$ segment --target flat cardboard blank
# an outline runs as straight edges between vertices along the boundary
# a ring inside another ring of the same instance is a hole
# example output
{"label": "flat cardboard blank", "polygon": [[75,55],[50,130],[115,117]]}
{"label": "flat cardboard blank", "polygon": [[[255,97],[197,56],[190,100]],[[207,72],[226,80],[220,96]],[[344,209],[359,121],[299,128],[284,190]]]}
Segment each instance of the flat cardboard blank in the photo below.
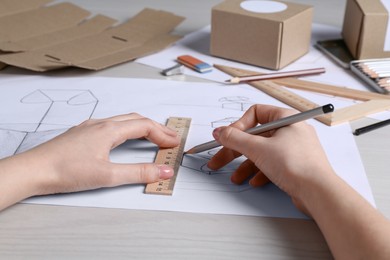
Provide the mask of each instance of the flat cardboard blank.
{"label": "flat cardboard blank", "polygon": [[85,19],[91,14],[87,11],[70,3],[64,3],[40,7],[38,6],[49,1],[32,1],[28,8],[21,6],[16,3],[5,1],[0,1],[0,7],[8,3],[10,15],[6,15],[4,10],[0,11],[0,62],[10,65],[36,71],[44,71],[58,69],[71,66],[94,70],[98,70],[135,59],[158,51],[169,46],[182,37],[170,34],[173,29],[185,19],[168,12],[149,9],[145,9],[125,23],[112,27],[116,20],[102,15],[98,15],[89,19]]}

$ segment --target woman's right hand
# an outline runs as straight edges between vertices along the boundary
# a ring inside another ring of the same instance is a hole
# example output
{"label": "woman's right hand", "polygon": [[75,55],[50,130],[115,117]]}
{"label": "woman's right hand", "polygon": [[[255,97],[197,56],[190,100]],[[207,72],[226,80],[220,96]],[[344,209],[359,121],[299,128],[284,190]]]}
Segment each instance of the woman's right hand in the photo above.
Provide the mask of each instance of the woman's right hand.
{"label": "woman's right hand", "polygon": [[248,158],[233,174],[231,178],[234,183],[239,184],[250,178],[250,184],[253,186],[259,186],[263,185],[270,180],[293,198],[295,204],[303,210],[300,199],[303,196],[299,193],[304,190],[302,185],[306,185],[315,179],[325,177],[320,175],[333,174],[333,171],[322,148],[314,128],[310,125],[304,122],[300,122],[265,133],[261,135],[252,135],[245,132],[244,131],[257,125],[277,120],[294,114],[293,110],[285,109],[267,105],[254,105],[244,114],[242,118],[229,126],[215,129],[213,133],[214,138],[224,147],[209,161],[208,167],[212,169],[219,169],[237,157],[244,155]]}

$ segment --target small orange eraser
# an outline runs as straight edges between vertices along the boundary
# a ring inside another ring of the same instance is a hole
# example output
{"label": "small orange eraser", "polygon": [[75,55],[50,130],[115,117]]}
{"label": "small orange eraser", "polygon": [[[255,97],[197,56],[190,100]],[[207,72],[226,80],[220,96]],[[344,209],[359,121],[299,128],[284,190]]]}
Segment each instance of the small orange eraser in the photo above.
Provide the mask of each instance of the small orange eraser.
{"label": "small orange eraser", "polygon": [[212,66],[192,56],[188,55],[182,55],[177,58],[178,62],[197,71],[201,73],[209,72],[212,70]]}

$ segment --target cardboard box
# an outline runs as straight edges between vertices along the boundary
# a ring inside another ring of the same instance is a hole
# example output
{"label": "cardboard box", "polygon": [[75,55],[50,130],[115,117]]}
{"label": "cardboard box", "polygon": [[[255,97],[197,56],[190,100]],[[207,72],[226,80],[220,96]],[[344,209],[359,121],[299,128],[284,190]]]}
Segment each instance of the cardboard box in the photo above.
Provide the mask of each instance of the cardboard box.
{"label": "cardboard box", "polygon": [[[226,0],[212,8],[211,38],[210,53],[215,56],[271,69],[280,69],[294,61],[308,52],[310,43],[312,18],[312,7],[307,5],[295,4],[282,1],[254,1],[232,0]],[[269,11],[277,11],[267,13],[267,8],[260,5],[261,9],[257,9],[256,4],[261,2],[270,3],[277,8]],[[253,8],[244,5],[246,4],[255,4]]]}
{"label": "cardboard box", "polygon": [[346,44],[352,55],[356,59],[383,58],[390,57],[390,48],[386,48],[385,45],[388,19],[389,15],[387,10],[380,0],[348,0],[346,7],[342,32],[342,35]]}
{"label": "cardboard box", "polygon": [[167,47],[182,37],[171,34],[172,30],[185,19],[165,11],[154,10],[146,8],[126,22],[113,27],[117,21],[109,17],[101,15],[90,17],[90,12],[70,3],[62,3],[44,6],[49,0],[31,0],[28,5],[19,5],[20,1],[0,0],[0,5],[7,8],[0,11],[0,63],[0,70],[5,64],[37,71],[44,71],[64,68],[72,66],[92,70],[99,70],[153,53]]}

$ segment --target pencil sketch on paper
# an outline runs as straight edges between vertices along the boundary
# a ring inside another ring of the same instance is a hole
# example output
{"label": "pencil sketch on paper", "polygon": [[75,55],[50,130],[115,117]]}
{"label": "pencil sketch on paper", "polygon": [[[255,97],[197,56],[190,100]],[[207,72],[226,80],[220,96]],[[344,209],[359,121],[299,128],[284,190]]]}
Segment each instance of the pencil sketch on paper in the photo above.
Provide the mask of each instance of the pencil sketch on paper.
{"label": "pencil sketch on paper", "polygon": [[231,96],[227,97],[224,97],[219,99],[219,103],[220,101],[222,104],[222,108],[227,109],[237,110],[242,111],[246,111],[250,106],[254,104],[255,103],[250,102],[250,100],[248,97],[240,96]]}
{"label": "pencil sketch on paper", "polygon": [[[251,106],[255,103],[251,102],[249,98],[244,96],[230,96],[228,97],[223,97],[218,100],[222,105],[222,109],[227,109],[241,111],[243,112],[247,110]],[[211,122],[211,127],[213,128],[217,128],[217,127],[229,125],[233,123],[239,119],[239,117],[227,117],[219,120],[215,120]]]}
{"label": "pencil sketch on paper", "polygon": [[229,118],[225,118],[211,122],[211,127],[213,128],[217,128],[221,126],[224,126],[229,125],[233,123],[239,119],[239,117],[227,117]]}
{"label": "pencil sketch on paper", "polygon": [[181,166],[187,169],[191,170],[191,174],[196,175],[198,174],[207,175],[207,178],[197,178],[195,182],[193,178],[188,178],[184,181],[182,181],[180,177],[178,181],[182,184],[180,187],[182,189],[184,188],[190,190],[192,189],[208,191],[229,192],[237,193],[247,191],[253,188],[247,183],[240,185],[233,184],[230,180],[230,176],[244,159],[245,158],[240,158],[235,160],[218,170],[212,170],[207,167],[207,163],[215,153],[217,150],[214,149],[207,152],[192,155],[188,155],[184,156],[182,161]]}
{"label": "pencil sketch on paper", "polygon": [[[91,118],[99,103],[98,99],[91,90],[38,89],[25,95],[19,100],[14,101],[26,105],[44,105],[45,109],[41,110],[37,121],[32,123],[25,123],[21,122],[13,123],[0,123],[0,134],[1,158],[25,151],[51,139],[64,132],[71,127]],[[182,167],[195,174],[211,176],[210,178],[204,180],[205,183],[199,183],[199,178],[195,181],[185,176],[179,180],[181,183],[180,189],[217,191],[230,192],[241,192],[251,188],[249,185],[245,185],[238,186],[231,183],[229,176],[239,164],[240,160],[235,161],[219,170],[214,171],[207,168],[206,164],[217,150],[212,150],[198,155],[186,156],[181,163]],[[225,109],[239,111],[244,111],[252,105],[249,98],[242,96],[227,96],[216,100],[217,104],[221,104],[220,109]],[[148,161],[153,161],[155,153],[141,149],[136,149],[137,151],[133,157],[133,161],[137,162]],[[214,121],[202,126],[215,128],[224,125],[228,125],[236,121],[239,117],[228,117],[223,119]],[[143,144],[133,141],[129,143],[132,149],[135,144],[139,148]]]}
{"label": "pencil sketch on paper", "polygon": [[[187,148],[211,140],[213,127],[231,124],[249,108],[252,102],[273,105],[280,105],[280,103],[246,86],[232,88],[212,83],[188,83],[154,80],[91,77],[87,79],[69,78],[42,80],[33,78],[28,84],[21,83],[9,84],[0,90],[7,94],[0,94],[0,129],[0,144],[11,155],[34,146],[38,142],[44,141],[89,118],[102,118],[134,111],[163,124],[169,116],[180,116],[192,118],[191,128],[186,142]],[[25,203],[150,210],[161,210],[204,213],[264,216],[292,217],[305,218],[291,203],[290,197],[271,184],[260,188],[253,188],[246,182],[242,185],[231,184],[230,176],[246,158],[241,156],[218,171],[207,169],[207,162],[217,149],[198,154],[184,157],[176,181],[174,195],[169,197],[144,195],[144,185],[126,185],[118,187],[77,193],[28,198]],[[363,182],[364,170],[359,163],[359,153],[353,149],[346,148],[354,144],[349,128],[341,126],[336,128],[332,132],[313,122],[318,129],[322,141],[332,163],[339,172],[355,172],[350,178],[356,183],[363,183],[362,192],[366,191],[367,183]],[[110,158],[113,163],[143,163],[153,162],[158,147],[147,140],[131,139],[111,151]],[[342,140],[347,145],[334,148],[332,140]],[[349,162],[341,161],[348,149]]]}
{"label": "pencil sketch on paper", "polygon": [[90,119],[99,101],[90,90],[67,90],[58,89],[54,90],[42,89],[38,89],[22,97],[19,102],[26,105],[45,105],[46,108],[42,111],[39,120],[35,122],[0,123],[0,145],[2,148],[0,152],[0,158],[7,157],[30,149],[42,143],[47,141],[64,132],[69,128],[80,123],[85,120]]}

